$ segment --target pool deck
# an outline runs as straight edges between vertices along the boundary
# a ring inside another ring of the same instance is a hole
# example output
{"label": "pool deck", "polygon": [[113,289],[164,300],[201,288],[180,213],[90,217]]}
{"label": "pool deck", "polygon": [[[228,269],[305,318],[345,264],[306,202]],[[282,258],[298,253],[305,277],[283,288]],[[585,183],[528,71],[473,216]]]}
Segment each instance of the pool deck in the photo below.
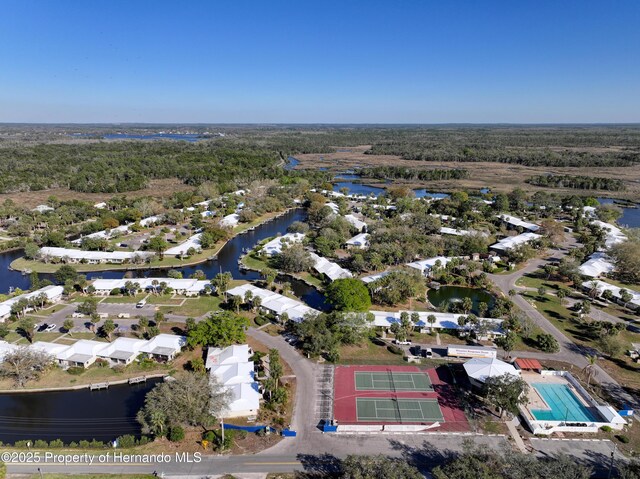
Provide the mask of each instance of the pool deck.
{"label": "pool deck", "polygon": [[525,409],[531,420],[535,421],[539,420],[532,415],[531,410],[535,410],[540,409],[547,410],[551,409],[533,385],[536,384],[562,384],[568,387],[581,404],[587,408],[592,409],[592,407],[583,396],[564,376],[544,376],[540,374],[532,372],[526,372],[522,371],[522,377],[530,386],[528,394],[529,402]]}

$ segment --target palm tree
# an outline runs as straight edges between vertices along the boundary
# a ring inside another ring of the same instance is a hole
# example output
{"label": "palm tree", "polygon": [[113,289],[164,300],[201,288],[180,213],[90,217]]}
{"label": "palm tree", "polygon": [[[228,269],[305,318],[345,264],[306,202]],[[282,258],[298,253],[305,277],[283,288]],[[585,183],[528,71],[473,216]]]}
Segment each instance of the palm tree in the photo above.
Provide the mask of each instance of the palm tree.
{"label": "palm tree", "polygon": [[588,387],[592,378],[593,373],[595,370],[596,365],[598,358],[599,357],[595,354],[591,355],[586,355],[586,358],[588,362],[587,366],[584,368],[588,375],[587,379],[587,383]]}
{"label": "palm tree", "polygon": [[427,316],[427,322],[429,323],[431,331],[433,328],[433,326],[437,320],[436,316],[432,314],[431,314]]}
{"label": "palm tree", "polygon": [[282,295],[286,296],[287,295],[291,292],[291,284],[288,282],[286,282],[282,284]]}

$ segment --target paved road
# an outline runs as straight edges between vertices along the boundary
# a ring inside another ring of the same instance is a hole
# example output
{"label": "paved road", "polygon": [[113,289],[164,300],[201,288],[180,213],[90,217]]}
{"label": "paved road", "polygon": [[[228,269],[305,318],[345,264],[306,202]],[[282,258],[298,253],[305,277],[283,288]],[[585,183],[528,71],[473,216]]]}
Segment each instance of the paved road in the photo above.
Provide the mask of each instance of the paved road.
{"label": "paved road", "polygon": [[[373,454],[380,452],[396,457],[403,457],[425,470],[430,468],[462,450],[462,437],[458,435],[426,435],[414,434],[410,435],[367,436],[363,435],[330,435],[331,448],[287,453],[276,452],[272,449],[258,455],[226,456],[203,456],[200,463],[179,461],[171,454],[168,462],[143,463],[143,458],[133,458],[133,463],[113,462],[114,451],[111,451],[111,461],[101,464],[96,454],[92,464],[86,460],[65,464],[41,463],[36,464],[8,463],[8,473],[38,473],[38,466],[45,473],[109,473],[114,474],[158,472],[173,475],[200,477],[207,475],[302,471],[321,471],[334,470],[336,462],[350,454]],[[509,447],[505,439],[498,436],[492,437],[478,436],[473,438],[476,443],[501,450]],[[299,438],[286,438],[280,444],[287,443],[288,448],[294,449],[301,444]]]}
{"label": "paved road", "polygon": [[[595,349],[577,345],[556,327],[523,297],[517,294],[511,298],[518,307],[524,312],[544,331],[552,335],[559,343],[560,351],[552,355],[544,355],[544,353],[517,352],[519,357],[551,358],[572,364],[580,369],[588,365],[585,355],[599,353]],[[538,269],[550,261],[558,261],[567,254],[569,250],[575,246],[575,241],[572,237],[558,248],[550,251],[550,255],[546,258],[537,258],[532,260],[523,268],[511,274],[505,275],[489,274],[488,276],[506,296],[511,289],[518,289],[515,282],[521,277]],[[640,402],[629,394],[608,374],[601,367],[596,365],[592,379],[601,385],[617,403],[630,405],[636,409],[640,408]]]}

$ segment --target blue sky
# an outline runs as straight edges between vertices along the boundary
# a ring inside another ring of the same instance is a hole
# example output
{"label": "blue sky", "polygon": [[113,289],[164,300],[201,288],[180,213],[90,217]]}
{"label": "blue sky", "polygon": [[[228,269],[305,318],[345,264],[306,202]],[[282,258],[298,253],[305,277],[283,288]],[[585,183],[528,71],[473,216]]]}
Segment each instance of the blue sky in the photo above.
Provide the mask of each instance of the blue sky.
{"label": "blue sky", "polygon": [[262,1],[64,0],[1,0],[0,5],[0,122],[187,122],[314,123],[579,122],[640,122],[640,1],[553,0],[519,1],[467,0]]}

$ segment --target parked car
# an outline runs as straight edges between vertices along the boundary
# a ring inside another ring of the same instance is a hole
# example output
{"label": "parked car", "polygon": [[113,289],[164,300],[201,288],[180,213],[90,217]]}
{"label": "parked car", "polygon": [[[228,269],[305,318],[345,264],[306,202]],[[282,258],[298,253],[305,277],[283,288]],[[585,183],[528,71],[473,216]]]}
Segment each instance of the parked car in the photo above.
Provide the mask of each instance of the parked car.
{"label": "parked car", "polygon": [[136,304],[136,308],[143,308],[146,304],[146,300],[143,299]]}
{"label": "parked car", "polygon": [[46,325],[46,328],[43,330],[46,332],[54,332],[52,331],[56,330],[57,326],[56,324],[49,324],[51,325]]}
{"label": "parked car", "polygon": [[407,340],[403,341],[400,341],[396,339],[394,339],[394,343],[397,345],[410,345],[412,344],[411,341]]}
{"label": "parked car", "polygon": [[431,348],[426,348],[422,349],[422,356],[426,358],[431,358],[433,357],[433,353]]}

